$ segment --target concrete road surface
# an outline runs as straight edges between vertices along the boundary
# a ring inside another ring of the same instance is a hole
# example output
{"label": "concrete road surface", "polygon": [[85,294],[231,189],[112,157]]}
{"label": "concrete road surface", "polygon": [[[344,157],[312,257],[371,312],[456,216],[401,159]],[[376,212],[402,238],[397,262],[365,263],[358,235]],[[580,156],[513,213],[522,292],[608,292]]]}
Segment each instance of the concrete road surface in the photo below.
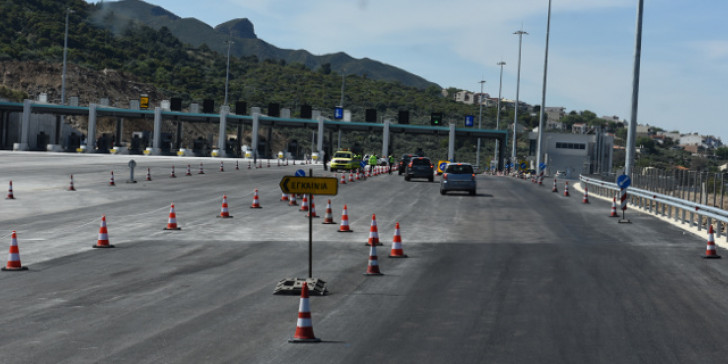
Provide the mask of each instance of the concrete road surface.
{"label": "concrete road surface", "polygon": [[[10,363],[482,363],[722,363],[728,356],[726,314],[728,307],[728,260],[704,260],[706,241],[649,216],[631,213],[632,224],[618,224],[609,214],[610,204],[595,200],[585,206],[578,195],[567,198],[531,183],[504,177],[478,176],[478,196],[456,193],[440,196],[438,183],[408,182],[394,173],[340,186],[338,196],[316,196],[316,211],[321,216],[330,197],[337,225],[321,225],[321,218],[314,220],[313,276],[327,281],[330,295],[310,297],[314,333],[323,341],[317,344],[289,344],[295,330],[300,297],[272,294],[277,280],[308,275],[308,224],[303,212],[280,201],[279,180],[301,166],[247,169],[247,160],[240,160],[240,170],[234,170],[235,159],[223,159],[225,172],[219,172],[219,159],[0,152],[0,193],[12,178],[15,200],[0,200],[0,248],[7,252],[11,230],[17,230],[21,259],[28,272],[0,272],[0,288],[3,310],[0,321],[0,362]],[[380,239],[378,258],[383,277],[364,277],[369,251],[366,246],[372,214],[376,214]],[[387,259],[396,222],[400,222],[405,259]],[[112,249],[95,249],[101,216],[106,215]],[[347,203],[352,233],[337,233],[343,205]],[[172,201],[181,231],[163,231]],[[136,184],[127,184],[129,158],[137,160]],[[218,219],[223,194],[227,194],[231,219]],[[249,209],[256,187],[263,209]],[[67,191],[70,173],[74,175],[76,192]],[[314,166],[314,175],[330,175],[319,166]],[[113,169],[117,186],[107,185]],[[205,175],[197,174],[200,161],[204,163]],[[167,177],[174,164],[177,178]],[[183,175],[189,162],[193,176]],[[143,180],[148,167],[153,181]]]}

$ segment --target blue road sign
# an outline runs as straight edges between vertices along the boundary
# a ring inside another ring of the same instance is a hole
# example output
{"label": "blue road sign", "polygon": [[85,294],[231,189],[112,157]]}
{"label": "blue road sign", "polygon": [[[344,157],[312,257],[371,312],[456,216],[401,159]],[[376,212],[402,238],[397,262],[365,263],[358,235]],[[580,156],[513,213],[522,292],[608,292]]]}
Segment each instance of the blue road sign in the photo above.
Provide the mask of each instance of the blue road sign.
{"label": "blue road sign", "polygon": [[544,169],[546,166],[546,164],[544,163],[540,163],[539,166],[540,169]]}
{"label": "blue road sign", "polygon": [[520,167],[521,169],[525,169],[526,167],[526,163],[524,162],[525,163],[521,163]]}
{"label": "blue road sign", "polygon": [[297,171],[296,169],[295,176],[300,177],[304,177],[306,174],[304,170],[300,169],[298,169]]}
{"label": "blue road sign", "polygon": [[444,162],[439,165],[439,169],[444,171],[445,170],[447,166],[447,162]]}
{"label": "blue road sign", "polygon": [[472,115],[466,115],[465,118],[465,126],[468,127],[472,127],[474,124],[474,116]]}
{"label": "blue road sign", "polygon": [[360,163],[360,167],[363,168],[367,167],[366,166],[366,162],[365,161],[361,161]]}
{"label": "blue road sign", "polygon": [[629,176],[625,174],[618,176],[616,182],[618,186],[622,189],[624,189],[628,188],[631,184],[631,180]]}
{"label": "blue road sign", "polygon": [[334,114],[334,119],[340,120],[343,119],[343,108],[341,107],[335,107]]}

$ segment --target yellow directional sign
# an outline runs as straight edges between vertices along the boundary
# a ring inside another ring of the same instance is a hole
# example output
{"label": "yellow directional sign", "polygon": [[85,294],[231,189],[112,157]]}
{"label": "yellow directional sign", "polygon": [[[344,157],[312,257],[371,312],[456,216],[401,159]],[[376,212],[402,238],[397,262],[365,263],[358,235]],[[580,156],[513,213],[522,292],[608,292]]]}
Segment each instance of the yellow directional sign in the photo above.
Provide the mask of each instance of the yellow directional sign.
{"label": "yellow directional sign", "polygon": [[338,191],[338,182],[336,178],[330,177],[306,177],[284,176],[279,184],[283,193],[309,194],[318,195],[337,195]]}

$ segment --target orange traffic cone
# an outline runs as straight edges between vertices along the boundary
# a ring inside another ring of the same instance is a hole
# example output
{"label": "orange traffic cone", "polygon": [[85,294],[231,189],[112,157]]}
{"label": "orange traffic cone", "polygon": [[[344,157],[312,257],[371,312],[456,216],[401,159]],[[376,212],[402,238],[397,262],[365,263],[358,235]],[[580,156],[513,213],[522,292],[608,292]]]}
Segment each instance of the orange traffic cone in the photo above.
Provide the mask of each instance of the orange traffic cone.
{"label": "orange traffic cone", "polygon": [[332,213],[331,204],[330,200],[328,200],[325,212],[324,220],[323,220],[322,224],[335,224],[335,222],[333,219]]}
{"label": "orange traffic cone", "polygon": [[296,206],[298,205],[296,199],[296,194],[290,194],[289,197],[289,206]]}
{"label": "orange traffic cone", "polygon": [[557,185],[557,181],[555,177],[553,185],[552,192],[558,192]]}
{"label": "orange traffic cone", "polygon": [[569,197],[570,195],[569,196],[568,185],[568,181],[566,181],[565,184],[564,191],[564,195],[565,197]]}
{"label": "orange traffic cone", "polygon": [[353,173],[351,173],[349,174],[349,178],[348,182],[355,182]]}
{"label": "orange traffic cone", "polygon": [[403,251],[401,244],[402,242],[400,232],[400,226],[398,221],[395,226],[395,230],[393,238],[393,242],[389,258],[406,258],[407,256]]}
{"label": "orange traffic cone", "polygon": [[147,168],[146,179],[146,181],[152,181],[150,170],[150,168]]}
{"label": "orange traffic cone", "polygon": [[12,184],[12,180],[10,180],[9,183],[9,188],[8,193],[6,197],[6,199],[14,199],[13,189]]}
{"label": "orange traffic cone", "polygon": [[289,198],[287,193],[282,193],[282,197],[281,197],[280,201],[289,201]]}
{"label": "orange traffic cone", "polygon": [[706,255],[702,257],[708,259],[718,259],[722,257],[718,255],[717,255],[714,238],[714,232],[713,227],[711,224],[709,227],[708,236],[708,240],[706,250]]}
{"label": "orange traffic cone", "polygon": [[11,244],[9,250],[9,256],[6,267],[2,267],[2,271],[15,271],[28,270],[28,267],[22,267],[19,254],[19,249],[17,241],[17,236],[16,231],[12,231],[11,238]]}
{"label": "orange traffic cone", "polygon": [[340,181],[340,184],[346,184],[347,182],[346,183],[345,173],[342,173]]}
{"label": "orange traffic cone", "polygon": [[253,201],[250,207],[251,208],[262,208],[262,207],[259,202],[258,189],[255,189],[254,192]]}
{"label": "orange traffic cone", "polygon": [[235,170],[239,170],[239,163],[236,159]]}
{"label": "orange traffic cone", "polygon": [[309,215],[313,218],[319,218],[319,216],[317,216],[315,209],[314,197],[312,194],[310,197],[310,210],[306,215],[306,217],[309,217]]}
{"label": "orange traffic cone", "polygon": [[355,179],[356,181],[360,181],[360,174],[358,170],[355,175]]}
{"label": "orange traffic cone", "polygon": [[224,172],[224,168],[223,161],[220,161],[220,166],[219,170],[220,172]]}
{"label": "orange traffic cone", "polygon": [[201,161],[199,170],[198,174],[205,174],[203,167],[203,163]]}
{"label": "orange traffic cone", "polygon": [[299,211],[308,211],[309,209],[307,196],[308,195],[304,194],[302,199],[302,203],[300,207]]}
{"label": "orange traffic cone", "polygon": [[583,198],[582,202],[585,204],[587,204],[589,203],[588,196],[588,187],[586,186],[585,185]]}
{"label": "orange traffic cone", "polygon": [[338,232],[353,232],[353,230],[350,230],[349,224],[348,217],[347,205],[344,205],[342,213],[341,221],[340,226]]}
{"label": "orange traffic cone", "polygon": [[613,202],[611,208],[610,217],[619,217],[618,213],[617,215],[616,197],[617,196],[613,197]]}
{"label": "orange traffic cone", "polygon": [[172,166],[171,172],[169,177],[172,178],[176,178],[175,169],[175,168],[176,167]]}
{"label": "orange traffic cone", "polygon": [[375,214],[372,215],[372,220],[370,228],[370,232],[367,244],[366,245],[374,246],[378,245],[382,245],[379,240],[378,231]]}
{"label": "orange traffic cone", "polygon": [[191,172],[191,168],[189,164],[187,166],[186,172],[186,176],[190,176],[192,175]]}
{"label": "orange traffic cone", "polygon": [[111,171],[111,175],[109,185],[111,186],[115,186],[114,175],[113,171]]}
{"label": "orange traffic cone", "polygon": [[105,215],[103,215],[102,218],[100,227],[98,235],[97,243],[91,247],[95,248],[114,248],[114,245],[109,244],[109,240],[107,227]]}
{"label": "orange traffic cone", "polygon": [[363,273],[363,275],[370,276],[379,276],[384,275],[380,272],[378,264],[378,259],[375,245],[370,246],[370,251],[367,269],[366,273]]}
{"label": "orange traffic cone", "polygon": [[168,222],[167,226],[162,230],[181,230],[181,229],[177,224],[176,215],[175,210],[174,203],[172,203],[170,209],[168,221]]}
{"label": "orange traffic cone", "polygon": [[220,214],[216,217],[223,218],[231,218],[234,217],[230,215],[228,210],[228,206],[227,199],[226,195],[223,195],[223,199]]}
{"label": "orange traffic cone", "polygon": [[246,169],[251,169],[251,163],[249,160],[248,168]]}
{"label": "orange traffic cone", "polygon": [[299,307],[296,330],[293,339],[288,340],[291,343],[309,343],[320,342],[321,340],[315,337],[312,325],[311,315],[309,301],[309,292],[306,281],[304,281],[302,286]]}
{"label": "orange traffic cone", "polygon": [[68,190],[69,191],[76,191],[75,186],[74,188],[74,184],[73,175],[70,175],[70,184]]}

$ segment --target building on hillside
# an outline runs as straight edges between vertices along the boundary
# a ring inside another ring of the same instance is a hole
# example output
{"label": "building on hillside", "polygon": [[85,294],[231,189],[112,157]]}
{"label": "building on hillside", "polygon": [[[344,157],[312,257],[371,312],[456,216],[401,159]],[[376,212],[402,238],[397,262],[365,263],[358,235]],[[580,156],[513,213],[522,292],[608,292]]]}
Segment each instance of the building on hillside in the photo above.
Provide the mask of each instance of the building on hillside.
{"label": "building on hillside", "polygon": [[675,143],[679,143],[680,137],[681,136],[679,132],[667,132],[659,131],[661,132],[656,132],[656,135],[661,135],[665,137],[665,139],[669,139],[673,141]]}
{"label": "building on hillside", "polygon": [[483,106],[488,106],[486,105],[490,99],[490,95],[487,93],[476,93],[474,94],[473,95],[473,99],[475,104],[483,104]]}
{"label": "building on hillside", "polygon": [[565,130],[565,126],[563,122],[559,121],[546,120],[546,130],[554,130],[563,131]]}
{"label": "building on hillside", "polygon": [[588,125],[584,123],[576,123],[572,125],[572,134],[586,134],[589,129]]}
{"label": "building on hillside", "polygon": [[475,101],[474,93],[468,91],[462,90],[455,94],[455,101],[458,102],[472,105]]}
{"label": "building on hillside", "polygon": [[[546,175],[552,175],[561,170],[566,174],[566,178],[575,179],[581,174],[588,174],[611,173],[613,156],[614,137],[603,132],[599,128],[595,128],[595,132],[591,134],[543,133],[543,140],[542,149],[546,166]],[[531,132],[529,136],[530,142],[530,159],[535,159],[538,133]]]}
{"label": "building on hillside", "polygon": [[547,122],[559,122],[562,118],[566,116],[565,109],[564,107],[545,107],[545,113],[547,117]]}

